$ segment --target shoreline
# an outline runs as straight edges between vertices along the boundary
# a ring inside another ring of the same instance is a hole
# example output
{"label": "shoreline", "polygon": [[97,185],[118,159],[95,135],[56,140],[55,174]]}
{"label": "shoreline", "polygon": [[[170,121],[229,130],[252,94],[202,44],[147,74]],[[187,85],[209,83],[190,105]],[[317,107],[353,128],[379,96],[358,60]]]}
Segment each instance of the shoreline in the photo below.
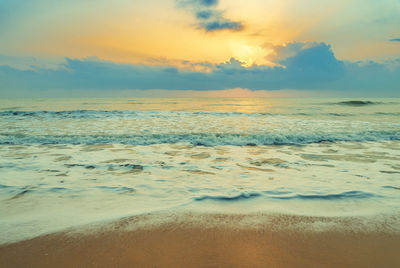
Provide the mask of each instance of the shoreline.
{"label": "shoreline", "polygon": [[151,214],[127,218],[117,221],[71,229],[64,232],[50,234],[14,243],[0,245],[0,266],[5,268],[10,267],[345,267],[400,267],[400,232],[393,230],[392,226],[398,226],[398,217],[394,217],[393,222],[383,221],[372,222],[361,218],[329,218],[286,215],[242,214],[187,214]]}

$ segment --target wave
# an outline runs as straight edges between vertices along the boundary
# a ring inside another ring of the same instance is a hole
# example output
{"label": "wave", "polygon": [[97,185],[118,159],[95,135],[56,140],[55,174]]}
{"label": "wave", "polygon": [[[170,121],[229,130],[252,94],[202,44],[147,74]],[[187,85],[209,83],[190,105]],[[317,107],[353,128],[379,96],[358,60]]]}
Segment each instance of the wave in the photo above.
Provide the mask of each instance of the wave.
{"label": "wave", "polygon": [[354,114],[346,113],[327,113],[326,115],[338,117],[345,117],[354,116]]}
{"label": "wave", "polygon": [[363,101],[359,100],[353,100],[349,101],[344,101],[333,103],[334,104],[340,105],[353,106],[364,106],[378,104],[382,104],[382,102]]}
{"label": "wave", "polygon": [[194,200],[197,201],[211,200],[220,201],[237,201],[254,198],[259,197],[263,194],[253,192],[251,193],[242,193],[238,195],[232,196],[222,196],[224,195],[218,196],[214,196],[206,195],[199,197],[195,197]]}
{"label": "wave", "polygon": [[296,194],[289,191],[262,191],[264,192],[259,192],[241,193],[237,195],[230,196],[226,195],[218,195],[216,196],[206,195],[194,198],[194,201],[205,201],[207,200],[225,202],[231,202],[240,201],[262,197],[273,199],[288,200],[328,200],[355,199],[361,199],[376,198],[381,196],[372,193],[361,191],[346,191],[346,192],[330,194],[331,193],[323,194]]}
{"label": "wave", "polygon": [[[150,111],[128,110],[79,110],[57,111],[48,111],[44,110],[40,111],[28,111],[7,110],[3,111],[0,111],[0,117],[7,118],[14,118],[18,117],[25,118],[32,118],[30,117],[47,119],[58,118],[78,119],[115,118],[165,118],[173,116],[191,116],[195,115],[206,116],[227,117],[234,116],[259,117],[295,116],[313,117],[318,116],[347,117],[360,115],[375,116],[399,116],[400,112],[386,112],[364,113],[337,113],[333,112],[325,113],[318,112],[318,113],[307,112],[287,113],[274,113],[262,112],[256,113],[234,112],[208,112],[204,111],[200,112],[174,111]],[[363,106],[361,105],[352,105],[355,106]],[[337,103],[329,103],[332,104],[339,104]]]}
{"label": "wave", "polygon": [[400,187],[393,186],[387,185],[389,186],[383,186],[381,187],[387,189],[400,190]]}
{"label": "wave", "polygon": [[7,189],[15,187],[13,186],[12,186],[0,184],[0,189]]}
{"label": "wave", "polygon": [[391,116],[400,116],[400,112],[377,112],[373,115]]}
{"label": "wave", "polygon": [[91,118],[126,117],[155,117],[184,116],[202,115],[209,116],[251,116],[270,116],[283,115],[285,114],[271,113],[254,113],[232,112],[212,112],[200,111],[196,112],[178,111],[151,111],[129,110],[78,110],[56,111],[49,111],[45,110],[37,111],[27,111],[7,110],[0,112],[0,117],[32,117],[55,118],[88,118],[93,119]]}
{"label": "wave", "polygon": [[348,192],[344,192],[336,194],[309,194],[311,195],[298,194],[286,196],[274,196],[271,198],[278,199],[284,199],[289,200],[293,199],[310,200],[328,200],[349,199],[363,199],[375,197],[379,197],[378,195],[366,192],[360,191],[346,191]]}
{"label": "wave", "polygon": [[137,191],[133,188],[124,186],[97,186],[96,188],[107,191],[114,191],[122,193],[133,193]]}
{"label": "wave", "polygon": [[218,133],[199,133],[177,134],[153,134],[121,135],[38,135],[16,134],[0,133],[0,144],[18,145],[19,144],[124,144],[141,145],[164,144],[187,143],[198,146],[216,146],[221,145],[244,146],[275,145],[297,145],[326,142],[355,141],[353,142],[375,141],[400,140],[400,132],[396,130],[391,131],[369,131],[341,133],[302,133],[284,134],[276,133],[254,134]]}
{"label": "wave", "polygon": [[79,110],[57,111],[48,111],[44,110],[40,111],[19,111],[10,110],[6,111],[0,112],[0,117],[11,117],[9,116],[16,117],[50,117],[73,118],[105,118],[115,116],[138,116],[136,111],[113,110],[109,111],[105,110]]}
{"label": "wave", "polygon": [[18,107],[20,106],[16,107],[12,107],[0,108],[1,111],[4,111],[15,110],[23,108],[24,107]]}
{"label": "wave", "polygon": [[378,105],[390,105],[399,104],[399,102],[387,102],[371,101],[355,100],[349,100],[351,101],[346,101],[332,102],[327,104],[336,105],[355,106],[361,106]]}

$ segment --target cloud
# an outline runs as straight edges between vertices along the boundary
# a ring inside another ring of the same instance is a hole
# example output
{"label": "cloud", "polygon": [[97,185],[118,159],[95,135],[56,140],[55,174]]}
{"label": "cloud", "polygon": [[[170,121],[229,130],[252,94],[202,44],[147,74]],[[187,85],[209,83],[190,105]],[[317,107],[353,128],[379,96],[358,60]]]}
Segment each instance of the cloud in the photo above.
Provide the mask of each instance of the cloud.
{"label": "cloud", "polygon": [[241,22],[228,19],[224,16],[224,11],[218,10],[217,8],[219,1],[217,0],[176,0],[178,7],[184,8],[192,12],[196,19],[198,28],[203,29],[208,32],[211,32],[223,30],[239,31],[239,30],[243,29],[243,25]]}
{"label": "cloud", "polygon": [[299,49],[295,55],[279,60],[278,61],[282,66],[286,66],[286,71],[293,81],[297,83],[304,80],[316,82],[319,81],[324,82],[324,81],[328,82],[332,80],[338,79],[346,73],[344,62],[337,60],[330,46],[324,43],[317,44],[312,43],[307,44]]}
{"label": "cloud", "polygon": [[213,21],[209,21],[200,23],[200,24],[206,31],[210,32],[214,31],[227,29],[232,30],[241,30],[243,26],[242,25],[240,22],[236,22],[227,20],[211,20]]}
{"label": "cloud", "polygon": [[[39,67],[23,70],[4,65],[0,67],[0,95],[4,95],[8,92],[22,90],[31,90],[39,93],[43,90],[59,90],[104,91],[136,89],[146,90],[153,89],[176,90],[190,90],[205,91],[238,88],[246,88],[250,90],[278,90],[287,89],[300,90],[356,92],[375,92],[379,95],[384,92],[395,95],[400,93],[400,58],[390,62],[380,63],[372,61],[360,62],[341,61],[336,58],[330,46],[324,43],[294,43],[277,48],[276,59],[277,65],[273,67],[257,65],[247,68],[239,61],[233,58],[226,62],[218,64],[200,63],[208,66],[209,70],[205,72],[193,70],[179,69],[173,66],[153,66],[137,64],[120,64],[95,58],[79,59],[66,58],[64,63],[60,65],[58,69]],[[292,49],[289,54],[284,50],[288,47]]]}
{"label": "cloud", "polygon": [[395,38],[393,39],[388,40],[391,42],[400,42],[400,38]]}
{"label": "cloud", "polygon": [[199,4],[200,5],[208,7],[215,6],[218,4],[218,0],[192,0],[189,2],[198,2]]}

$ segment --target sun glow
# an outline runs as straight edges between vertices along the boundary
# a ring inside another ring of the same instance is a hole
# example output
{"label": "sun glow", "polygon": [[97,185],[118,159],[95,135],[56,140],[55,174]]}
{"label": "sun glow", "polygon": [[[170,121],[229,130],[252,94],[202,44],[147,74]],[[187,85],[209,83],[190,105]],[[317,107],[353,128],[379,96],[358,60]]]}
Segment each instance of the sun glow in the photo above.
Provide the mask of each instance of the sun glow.
{"label": "sun glow", "polygon": [[235,41],[236,42],[231,42],[230,46],[231,48],[233,57],[242,62],[244,67],[249,67],[255,64],[258,64],[265,63],[265,56],[266,52],[262,47],[258,46],[251,45],[245,44],[247,43],[243,41],[239,42]]}

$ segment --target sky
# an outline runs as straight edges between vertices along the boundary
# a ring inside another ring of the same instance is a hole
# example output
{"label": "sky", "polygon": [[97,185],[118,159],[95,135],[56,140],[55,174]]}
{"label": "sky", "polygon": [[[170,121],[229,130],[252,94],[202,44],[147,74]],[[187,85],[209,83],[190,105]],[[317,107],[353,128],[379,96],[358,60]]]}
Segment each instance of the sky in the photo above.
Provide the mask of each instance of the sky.
{"label": "sky", "polygon": [[162,90],[187,92],[225,90],[228,95],[240,88],[248,92],[263,91],[336,92],[400,96],[400,0],[244,0],[110,0],[0,0],[0,96],[39,94],[46,92],[97,92],[101,93],[125,90]]}

